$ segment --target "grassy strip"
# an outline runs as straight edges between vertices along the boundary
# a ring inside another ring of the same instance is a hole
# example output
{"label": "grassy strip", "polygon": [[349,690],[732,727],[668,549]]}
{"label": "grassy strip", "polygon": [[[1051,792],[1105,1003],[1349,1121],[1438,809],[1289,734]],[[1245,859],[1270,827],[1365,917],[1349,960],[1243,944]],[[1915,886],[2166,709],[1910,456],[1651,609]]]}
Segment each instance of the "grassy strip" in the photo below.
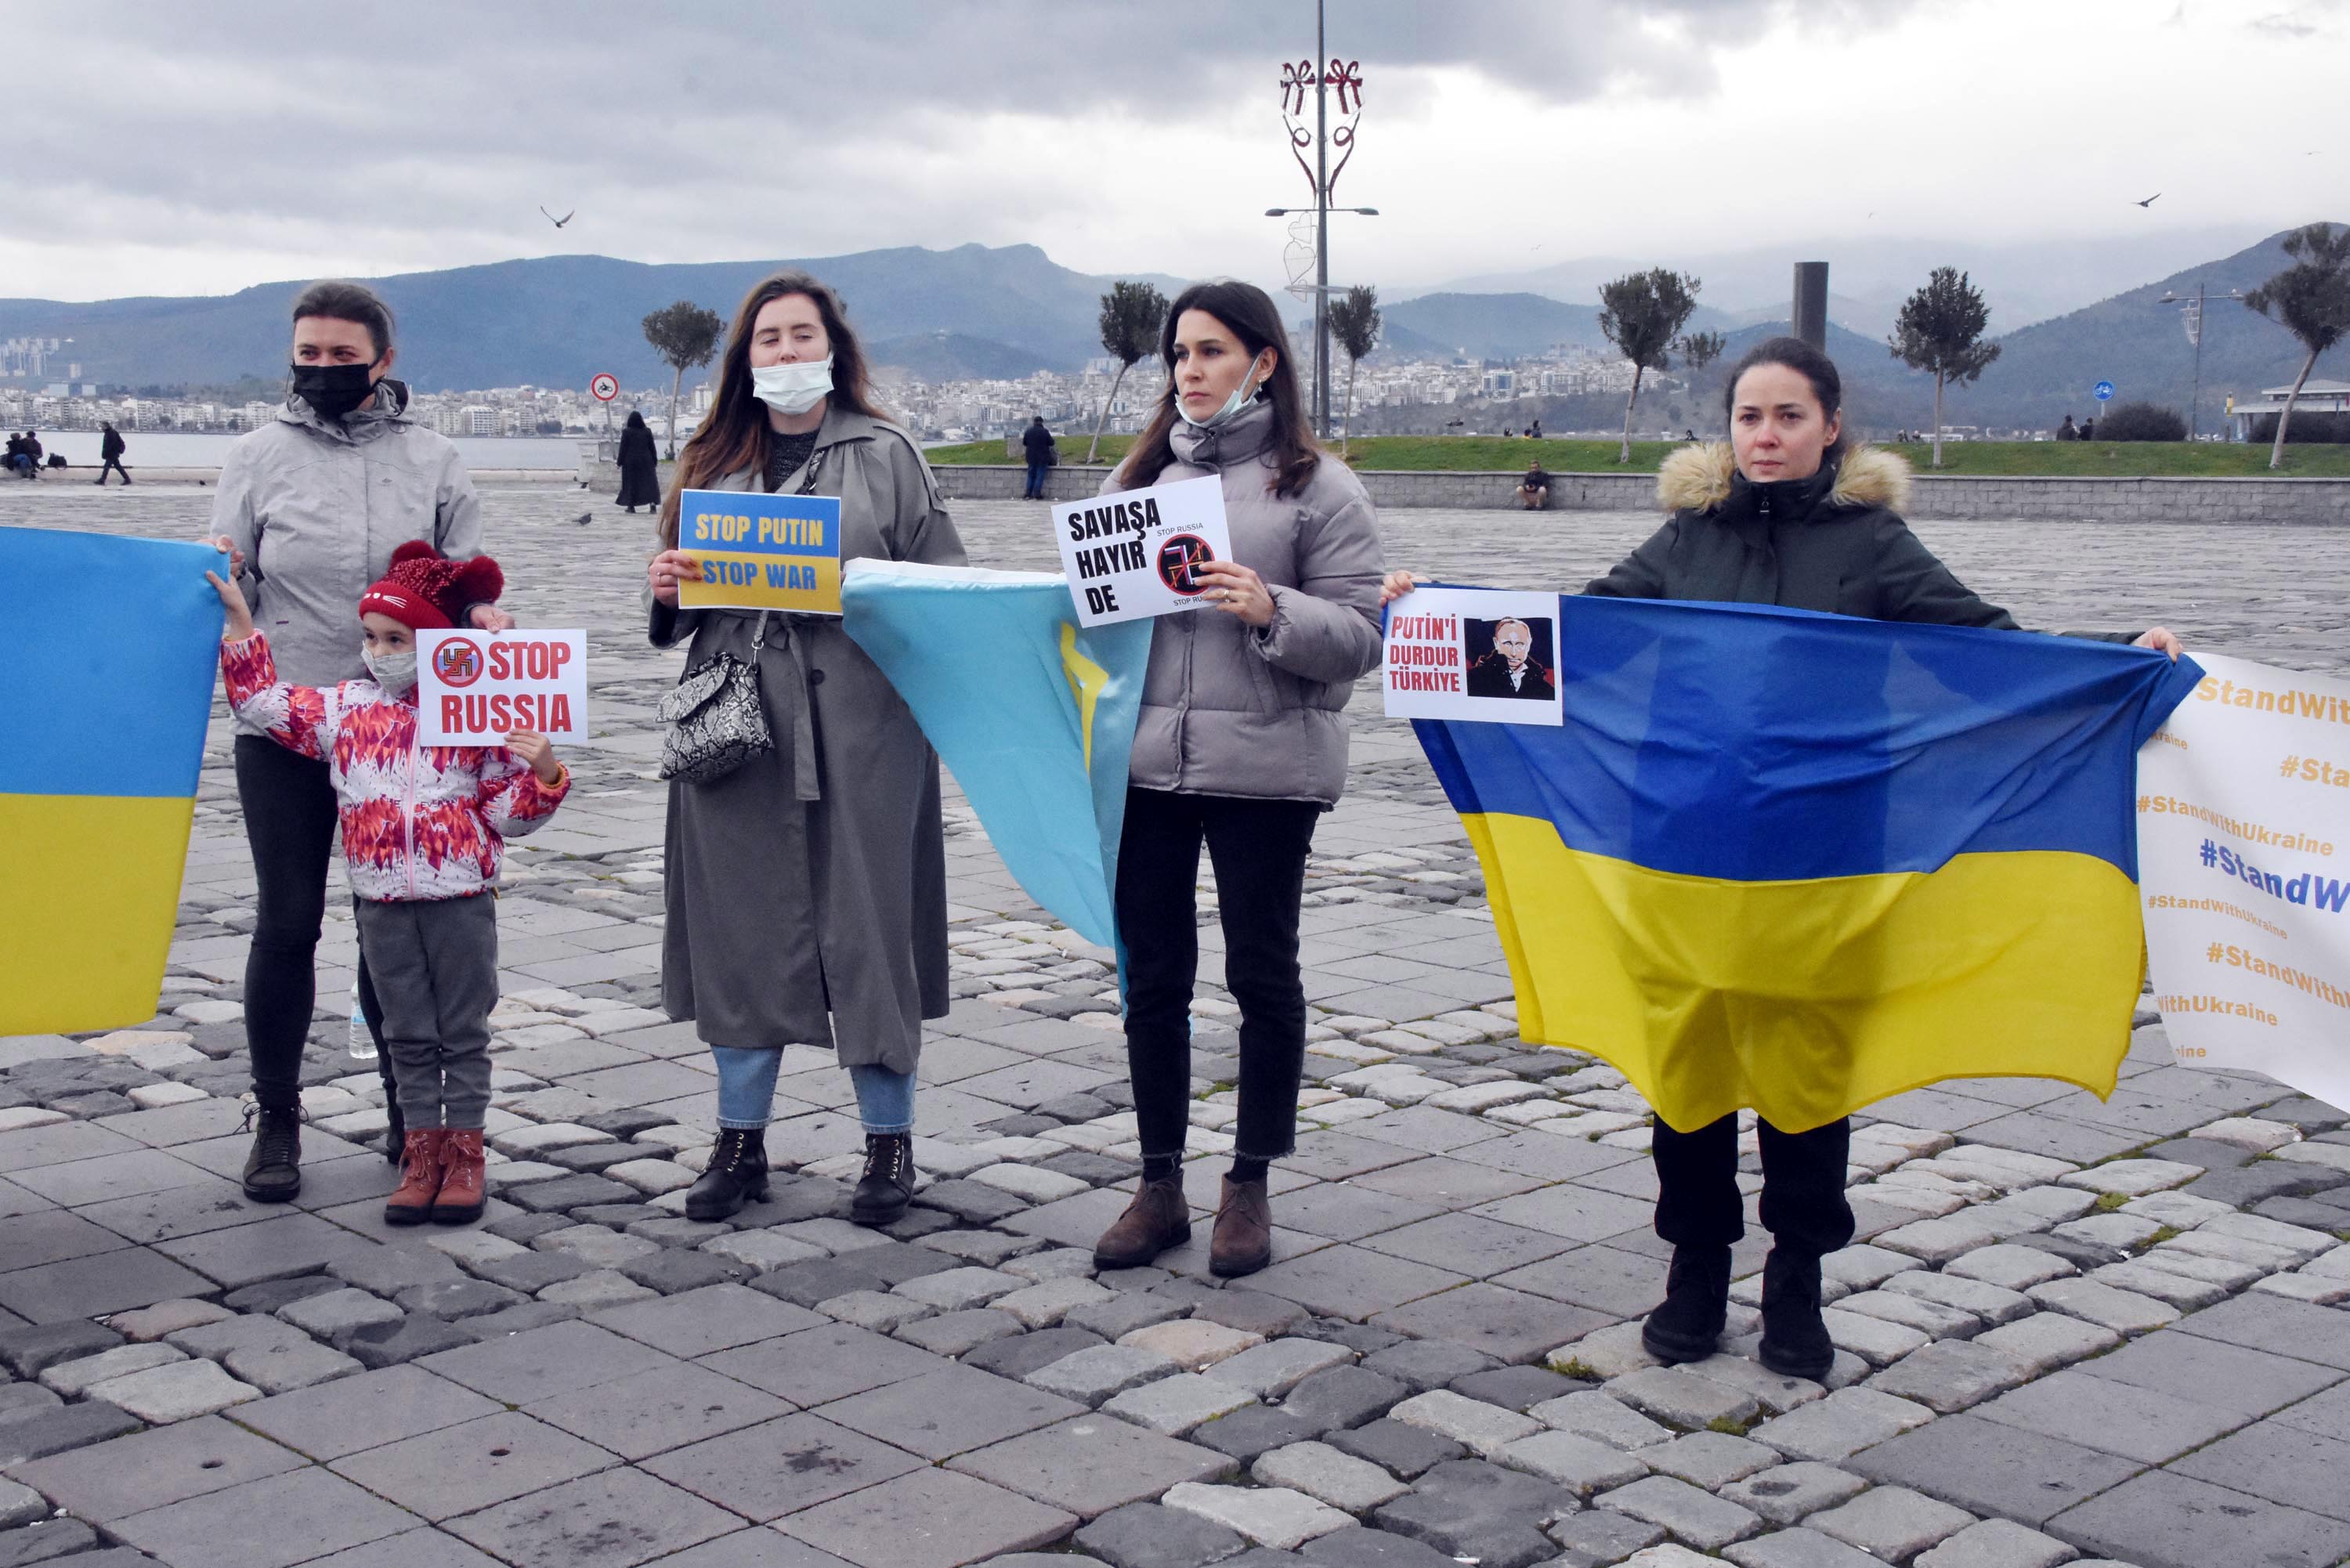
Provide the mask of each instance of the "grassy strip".
{"label": "grassy strip", "polygon": [[[2268,446],[2200,442],[1946,442],[1942,469],[1932,469],[1930,443],[1882,443],[1908,457],[1920,474],[2046,477],[2268,477]],[[1550,440],[1534,441],[1491,437],[1367,436],[1353,441],[1349,462],[1358,470],[1463,472],[1520,472],[1533,459],[1553,472],[1654,472],[1666,455],[1684,443],[1635,441],[1631,463],[1618,466],[1614,441]],[[2289,446],[2282,477],[2350,478],[2350,443]],[[998,440],[933,448],[927,453],[933,465],[1003,465],[1010,462]],[[1123,457],[1133,437],[1104,435],[1098,461],[1107,464]],[[1060,433],[1063,462],[1082,462],[1087,435]]]}

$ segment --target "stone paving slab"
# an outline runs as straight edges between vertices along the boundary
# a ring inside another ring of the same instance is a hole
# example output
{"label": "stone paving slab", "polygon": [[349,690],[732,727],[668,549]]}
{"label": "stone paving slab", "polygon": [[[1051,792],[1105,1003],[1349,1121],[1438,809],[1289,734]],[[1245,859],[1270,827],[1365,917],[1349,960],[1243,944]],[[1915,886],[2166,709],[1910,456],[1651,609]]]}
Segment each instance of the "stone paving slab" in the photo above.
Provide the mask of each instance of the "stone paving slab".
{"label": "stone paving slab", "polygon": [[[1407,730],[1356,698],[1347,797],[1319,826],[1302,921],[1310,1043],[1299,1151],[1274,1168],[1275,1264],[1229,1286],[1205,1268],[1238,1060],[1206,866],[1188,1246],[1149,1269],[1095,1277],[1090,1245],[1123,1205],[1138,1154],[1107,960],[1027,905],[947,780],[951,1012],[927,1031],[919,1208],[884,1235],[846,1221],[858,1140],[851,1091],[828,1052],[786,1051],[773,1196],[723,1227],[685,1223],[681,1195],[714,1137],[706,1055],[658,1010],[663,788],[650,774],[651,707],[682,663],[639,637],[637,535],[583,531],[554,493],[489,491],[484,509],[518,615],[590,628],[598,738],[567,752],[580,785],[549,830],[511,846],[491,1129],[496,1197],[479,1228],[387,1228],[380,1085],[342,1050],[353,943],[347,909],[329,909],[306,1086],[306,1192],[282,1210],[242,1199],[242,982],[254,884],[216,708],[169,970],[157,1016],[104,1038],[0,1042],[0,1468],[67,1502],[68,1519],[0,1529],[0,1568],[47,1541],[89,1568],[120,1568],[85,1521],[193,1564],[259,1507],[309,1532],[293,1552],[342,1568],[570,1567],[841,1568],[1055,1552],[1050,1560],[1140,1563],[1173,1534],[1242,1568],[1293,1563],[1838,1564],[1860,1550],[1829,1523],[1886,1514],[1870,1548],[1928,1568],[2008,1568],[2080,1550],[2145,1568],[2258,1549],[2280,1562],[2335,1563],[2350,1411],[2350,1116],[2259,1080],[2179,1066],[2147,1013],[2109,1101],[2033,1080],[1960,1080],[1893,1097],[1857,1118],[1849,1181],[1864,1241],[1828,1260],[1835,1390],[1771,1376],[1750,1360],[1764,1236],[1741,1243],[1726,1353],[1690,1368],[1655,1368],[1637,1342],[1670,1252],[1652,1233],[1646,1106],[1604,1063],[1521,1043],[1478,867]],[[2053,547],[2045,528],[1937,524],[1929,542],[2042,625],[2189,612],[2189,635],[2292,666],[2340,671],[2350,611],[2308,604],[2290,634],[2188,535],[2116,524]],[[1651,530],[1648,516],[1579,514],[1575,529],[1529,534],[1509,517],[1392,510],[1390,555],[1462,578],[1581,581]],[[40,495],[43,522],[186,537],[207,493]],[[1034,509],[980,502],[955,508],[976,560],[1049,566]],[[2231,532],[2230,553],[2289,548],[2306,575],[2307,534]],[[1169,1504],[1181,1488],[1247,1524],[1254,1535]]]}

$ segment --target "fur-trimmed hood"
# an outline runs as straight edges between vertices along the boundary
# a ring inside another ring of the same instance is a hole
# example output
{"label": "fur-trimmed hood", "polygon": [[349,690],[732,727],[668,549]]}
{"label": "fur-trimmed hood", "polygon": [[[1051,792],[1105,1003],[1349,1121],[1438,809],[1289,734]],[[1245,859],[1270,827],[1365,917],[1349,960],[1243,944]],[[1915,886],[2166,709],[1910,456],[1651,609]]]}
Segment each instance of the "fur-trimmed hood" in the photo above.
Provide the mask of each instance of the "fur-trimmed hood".
{"label": "fur-trimmed hood", "polygon": [[[1724,441],[1679,448],[1667,457],[1659,468],[1657,493],[1659,503],[1666,513],[1714,511],[1731,495],[1737,472],[1731,445]],[[1829,505],[1845,508],[1875,508],[1905,513],[1911,494],[1911,468],[1901,455],[1863,443],[1855,445],[1844,458],[1826,500]]]}

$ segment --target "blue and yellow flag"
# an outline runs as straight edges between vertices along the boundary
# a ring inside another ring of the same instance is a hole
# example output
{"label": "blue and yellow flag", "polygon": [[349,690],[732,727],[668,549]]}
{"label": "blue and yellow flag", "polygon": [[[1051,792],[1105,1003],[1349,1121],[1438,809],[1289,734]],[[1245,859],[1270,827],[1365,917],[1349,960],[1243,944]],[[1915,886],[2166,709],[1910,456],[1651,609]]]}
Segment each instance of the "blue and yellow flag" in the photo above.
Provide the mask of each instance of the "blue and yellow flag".
{"label": "blue and yellow flag", "polygon": [[1950,1076],[2043,1075],[2111,1093],[2144,974],[2133,812],[2136,753],[2200,673],[2148,650],[2028,634],[1888,623],[1765,607],[1565,597],[1558,622],[1564,727],[1420,721],[1414,726],[1482,862],[1492,911],[1514,981],[1523,1039],[1596,1053],[1625,1073],[1669,1127],[1689,1131],[1744,1106],[1790,1132],[1817,1127],[1882,1097]]}
{"label": "blue and yellow flag", "polygon": [[1031,898],[1087,940],[1116,948],[1114,891],[1129,757],[1152,637],[1148,620],[1079,628],[1063,576],[858,559],[847,570],[842,595],[846,630],[886,674],[962,788],[1007,868]]}
{"label": "blue and yellow flag", "polygon": [[216,670],[223,609],[203,574],[227,563],[207,545],[0,526],[0,580],[11,585],[10,607],[0,618],[0,1034],[87,1031],[140,1023],[153,1016],[173,929]]}

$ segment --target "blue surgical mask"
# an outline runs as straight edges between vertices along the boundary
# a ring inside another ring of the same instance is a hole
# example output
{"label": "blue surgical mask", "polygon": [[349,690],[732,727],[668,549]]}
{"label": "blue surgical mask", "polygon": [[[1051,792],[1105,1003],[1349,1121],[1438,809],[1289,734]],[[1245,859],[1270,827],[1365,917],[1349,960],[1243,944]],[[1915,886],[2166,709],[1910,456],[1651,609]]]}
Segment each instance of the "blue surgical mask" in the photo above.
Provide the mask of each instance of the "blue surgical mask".
{"label": "blue surgical mask", "polygon": [[1179,397],[1175,405],[1179,415],[1194,428],[1205,430],[1215,428],[1228,421],[1251,402],[1263,385],[1262,381],[1253,383],[1245,374],[1243,382],[1238,385],[1223,405],[1205,420],[1194,419],[1186,412]]}

